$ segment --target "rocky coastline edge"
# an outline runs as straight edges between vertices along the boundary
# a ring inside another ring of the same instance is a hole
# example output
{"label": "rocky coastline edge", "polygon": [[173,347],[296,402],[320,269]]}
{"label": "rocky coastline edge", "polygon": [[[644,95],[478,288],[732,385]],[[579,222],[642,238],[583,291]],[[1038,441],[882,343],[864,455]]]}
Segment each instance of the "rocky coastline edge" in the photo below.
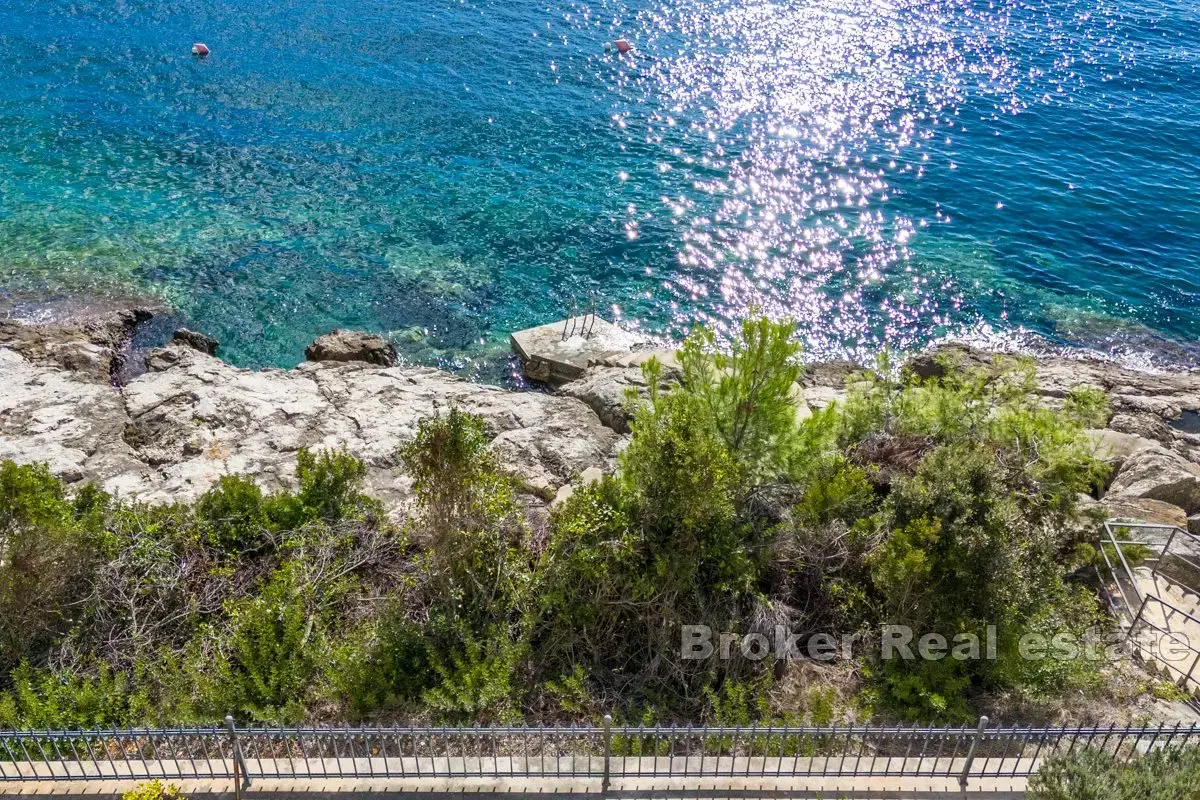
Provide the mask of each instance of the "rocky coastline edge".
{"label": "rocky coastline edge", "polygon": [[[580,482],[612,469],[628,435],[626,392],[645,389],[640,364],[652,355],[664,360],[670,373],[672,354],[629,344],[623,350],[584,348],[580,371],[550,392],[521,391],[474,383],[438,369],[399,365],[391,345],[375,335],[339,330],[318,338],[306,351],[307,361],[292,369],[247,370],[221,361],[216,341],[200,333],[180,329],[166,345],[143,352],[132,349],[133,332],[151,313],[126,309],[48,326],[0,320],[0,459],[47,463],[52,472],[70,484],[92,482],[121,497],[152,502],[182,502],[195,499],[226,473],[246,474],[267,490],[291,487],[299,448],[344,448],[367,464],[367,488],[393,513],[402,513],[411,487],[396,455],[398,446],[413,437],[419,420],[456,406],[485,418],[501,463],[516,479],[529,505],[544,508]],[[1106,428],[1089,431],[1098,451],[1113,467],[1109,485],[1083,503],[1101,505],[1110,517],[1172,524],[1200,534],[1200,371],[1145,372],[1100,359],[1034,356],[1038,394],[1052,405],[1077,385],[1091,385],[1107,391],[1114,411]],[[859,366],[846,362],[809,363],[802,381],[804,413],[841,400]],[[950,341],[909,357],[912,369],[929,375],[941,368],[937,355],[951,351],[965,364],[989,362],[992,354]]]}

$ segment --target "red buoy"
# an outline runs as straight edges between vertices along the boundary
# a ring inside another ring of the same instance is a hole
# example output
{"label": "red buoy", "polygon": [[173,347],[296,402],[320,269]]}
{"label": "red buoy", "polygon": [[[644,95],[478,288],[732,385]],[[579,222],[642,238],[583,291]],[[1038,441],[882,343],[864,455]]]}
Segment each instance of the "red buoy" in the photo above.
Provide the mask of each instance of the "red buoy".
{"label": "red buoy", "polygon": [[199,42],[192,45],[192,54],[203,58],[210,54],[210,49],[206,44]]}
{"label": "red buoy", "polygon": [[632,46],[628,40],[624,39],[619,39],[614,41],[614,44],[619,53],[624,54],[629,52],[632,50]]}

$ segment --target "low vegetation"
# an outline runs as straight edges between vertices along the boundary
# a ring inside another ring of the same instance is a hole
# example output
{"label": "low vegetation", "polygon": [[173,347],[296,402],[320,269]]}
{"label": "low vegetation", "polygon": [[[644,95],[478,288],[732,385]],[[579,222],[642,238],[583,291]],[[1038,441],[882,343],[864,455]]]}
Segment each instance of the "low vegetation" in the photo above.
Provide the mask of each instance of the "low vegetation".
{"label": "low vegetation", "polygon": [[173,784],[165,784],[157,779],[138,785],[138,786],[122,795],[122,800],[188,800],[179,788]]}
{"label": "low vegetation", "polygon": [[[957,723],[998,693],[1035,703],[1096,688],[1101,678],[1096,662],[1052,654],[1034,661],[1017,656],[1021,637],[1083,631],[1103,622],[1093,589],[1080,577],[1093,535],[1075,500],[1105,479],[1082,431],[1106,411],[1102,395],[1078,391],[1053,410],[1037,402],[1029,366],[1016,361],[925,379],[882,365],[853,384],[845,404],[809,411],[798,388],[801,368],[791,326],[754,318],[726,353],[701,329],[683,344],[678,385],[667,391],[659,365],[647,364],[649,396],[631,399],[633,435],[615,474],[578,489],[535,534],[517,487],[493,456],[483,420],[456,410],[423,422],[398,455],[414,481],[415,502],[407,519],[392,523],[362,490],[363,464],[343,452],[299,452],[296,491],[266,494],[245,477],[226,476],[194,504],[157,506],[120,502],[89,486],[70,494],[43,466],[0,465],[0,727],[50,728],[219,721],[227,712],[250,722],[437,720],[474,723],[594,719],[605,712],[627,721],[830,720],[837,702],[852,704],[856,715]],[[685,659],[680,643],[686,625],[774,640],[778,625],[793,633],[854,633],[860,645],[840,668],[853,674],[851,693],[815,683],[784,693],[779,681],[789,670],[782,654],[760,658],[734,643],[727,658]],[[878,640],[884,624],[995,643],[996,658],[879,659]]]}
{"label": "low vegetation", "polygon": [[1048,760],[1030,782],[1028,796],[1030,800],[1200,800],[1200,747],[1157,749],[1129,760],[1119,759],[1107,753],[1091,749],[1084,749]]}

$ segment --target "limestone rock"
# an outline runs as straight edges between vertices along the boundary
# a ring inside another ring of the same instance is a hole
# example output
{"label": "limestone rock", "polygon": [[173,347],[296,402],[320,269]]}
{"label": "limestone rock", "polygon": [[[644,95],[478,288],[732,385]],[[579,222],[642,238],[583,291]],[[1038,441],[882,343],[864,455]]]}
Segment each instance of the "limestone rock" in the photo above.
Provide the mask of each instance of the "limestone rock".
{"label": "limestone rock", "polygon": [[1134,435],[1157,442],[1169,448],[1175,440],[1175,436],[1171,428],[1161,417],[1151,413],[1119,412],[1114,415],[1109,423],[1109,427],[1113,430]]}
{"label": "limestone rock", "polygon": [[201,333],[195,332],[184,328],[180,328],[175,331],[173,335],[173,341],[179,342],[208,355],[215,355],[219,346],[219,342],[214,338]]}
{"label": "limestone rock", "polygon": [[129,339],[135,326],[140,322],[150,318],[150,313],[139,308],[88,316],[66,322],[46,325],[30,325],[11,320],[0,320],[0,346],[19,353],[34,364],[56,365],[71,371],[78,377],[101,382],[110,382],[121,368],[127,354]]}
{"label": "limestone rock", "polygon": [[510,336],[512,349],[524,364],[525,374],[532,379],[556,385],[581,378],[590,366],[603,363],[607,360],[629,355],[647,345],[646,337],[624,329],[597,316],[593,312],[580,316],[573,316],[561,321],[514,332]]}
{"label": "limestone rock", "polygon": [[1187,529],[1188,517],[1183,509],[1168,503],[1151,499],[1107,496],[1099,502],[1110,520],[1139,521],[1176,526]]}
{"label": "limestone rock", "polygon": [[679,372],[680,368],[675,350],[666,350],[647,345],[627,352],[606,353],[592,360],[590,366],[595,367],[601,366],[627,368],[634,367],[640,367],[652,359],[658,361],[664,375],[671,375]]}
{"label": "limestone rock", "polygon": [[552,507],[558,507],[564,503],[572,497],[577,488],[593,483],[601,479],[604,473],[601,469],[594,467],[590,467],[582,472],[577,483],[565,484],[559,488],[551,504]]}
{"label": "limestone rock", "polygon": [[52,471],[71,482],[91,479],[109,490],[155,503],[195,499],[224,473],[247,473],[267,490],[293,486],[296,450],[344,447],[367,464],[367,488],[393,510],[405,503],[411,485],[396,456],[397,447],[414,436],[419,420],[455,406],[485,417],[501,465],[532,490],[551,493],[590,467],[612,468],[619,439],[585,404],[571,398],[518,392],[472,383],[433,368],[380,368],[361,362],[307,362],[292,370],[242,370],[177,342],[151,354],[153,369],[118,388],[56,366],[34,363],[13,350],[0,349],[0,458],[49,462]]}
{"label": "limestone rock", "polygon": [[336,362],[347,362],[360,361],[379,366],[387,367],[396,366],[398,359],[394,346],[380,336],[363,332],[338,329],[330,333],[319,337],[305,350],[306,359],[313,362],[331,361]]}
{"label": "limestone rock", "polygon": [[550,362],[535,358],[525,362],[524,369],[525,376],[531,380],[544,383],[549,383],[552,375],[552,367]]}
{"label": "limestone rock", "polygon": [[643,395],[649,389],[640,368],[602,367],[591,367],[581,378],[561,386],[558,393],[581,401],[594,411],[604,424],[618,433],[628,433],[630,429],[627,394],[631,390]]}
{"label": "limestone rock", "polygon": [[1119,394],[1113,393],[1111,397],[1111,402],[1115,410],[1131,413],[1153,414],[1165,420],[1175,420],[1181,415],[1181,409],[1179,405],[1167,399],[1139,394]]}
{"label": "limestone rock", "polygon": [[905,362],[904,367],[916,376],[925,379],[944,377],[948,372],[948,368],[966,370],[978,368],[989,368],[993,362],[993,354],[956,342],[939,344],[924,351],[910,356]]}
{"label": "limestone rock", "polygon": [[850,379],[862,372],[864,368],[860,365],[853,362],[841,361],[821,362],[806,364],[800,379],[801,387],[826,387],[837,390],[843,390]]}
{"label": "limestone rock", "polygon": [[69,482],[89,480],[102,481],[118,473],[142,474],[147,469],[124,439],[127,420],[119,390],[98,378],[89,367],[78,373],[65,370],[56,365],[35,363],[13,350],[0,348],[0,459],[10,459],[22,463],[38,461],[47,463],[52,472]]}
{"label": "limestone rock", "polygon": [[804,389],[804,400],[810,410],[822,410],[833,404],[844,405],[847,393],[846,391],[823,386],[813,386]]}
{"label": "limestone rock", "polygon": [[1108,494],[1120,498],[1142,498],[1158,500],[1180,507],[1187,513],[1200,512],[1200,467],[1185,460],[1176,454],[1158,446],[1134,453],[1127,458],[1110,485]]}
{"label": "limestone rock", "polygon": [[1085,432],[1095,444],[1096,456],[1106,462],[1112,469],[1114,474],[1118,473],[1128,458],[1137,453],[1159,447],[1159,443],[1139,436],[1107,429],[1094,429]]}

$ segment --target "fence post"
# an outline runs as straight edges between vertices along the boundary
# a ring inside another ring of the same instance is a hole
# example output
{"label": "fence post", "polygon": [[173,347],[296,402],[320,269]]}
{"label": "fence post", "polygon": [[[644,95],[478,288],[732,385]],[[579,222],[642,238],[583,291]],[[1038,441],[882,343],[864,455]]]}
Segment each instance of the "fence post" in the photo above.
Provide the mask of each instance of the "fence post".
{"label": "fence post", "polygon": [[610,784],[611,733],[612,716],[607,714],[603,717],[604,729],[604,754],[602,784],[602,795],[607,795]]}
{"label": "fence post", "polygon": [[1125,640],[1128,641],[1134,636],[1136,625],[1140,622],[1147,604],[1150,598],[1148,595],[1143,600],[1126,634]]}
{"label": "fence post", "polygon": [[964,766],[959,779],[960,786],[964,792],[967,787],[969,773],[974,759],[976,748],[988,724],[989,720],[987,716],[980,716],[975,734],[971,741],[966,757]]}
{"label": "fence post", "polygon": [[230,714],[224,718],[229,737],[233,762],[234,800],[242,800],[242,792],[244,788],[248,788],[251,782],[237,737],[234,719]]}
{"label": "fence post", "polygon": [[1161,553],[1152,570],[1152,576],[1157,576],[1159,567],[1168,554],[1169,549],[1179,529],[1178,527],[1172,526],[1172,531]]}

